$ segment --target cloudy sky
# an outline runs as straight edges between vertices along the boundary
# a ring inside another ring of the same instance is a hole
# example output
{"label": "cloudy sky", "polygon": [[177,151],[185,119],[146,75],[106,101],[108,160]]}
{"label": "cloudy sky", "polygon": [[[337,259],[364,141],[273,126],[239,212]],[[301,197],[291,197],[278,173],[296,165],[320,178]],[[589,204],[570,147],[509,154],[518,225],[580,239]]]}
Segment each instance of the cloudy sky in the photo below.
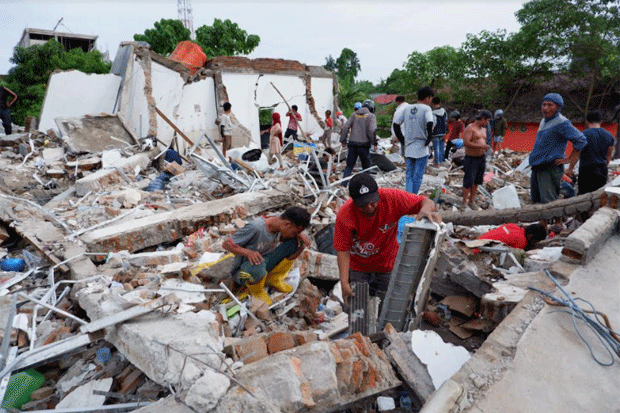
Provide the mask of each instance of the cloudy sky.
{"label": "cloudy sky", "polygon": [[[483,30],[505,29],[510,32],[518,31],[519,26],[514,15],[522,6],[523,0],[469,1],[452,0],[368,1],[257,2],[191,0],[194,28],[212,23],[214,18],[230,19],[249,33],[260,35],[261,43],[249,57],[267,57],[291,59],[312,65],[323,65],[328,54],[337,57],[345,46],[358,53],[362,70],[358,78],[376,82],[387,77],[394,68],[401,68],[411,51],[423,52],[442,45],[460,46],[468,33],[478,33]],[[0,0],[0,25],[2,32],[0,39],[0,73],[7,73],[12,66],[9,60],[26,27],[50,30],[63,18],[56,31],[98,36],[98,46],[101,51],[108,51],[113,60],[120,42],[132,40],[135,33],[142,33],[162,18],[177,18],[177,0],[133,1],[100,0],[87,2],[47,0]]]}

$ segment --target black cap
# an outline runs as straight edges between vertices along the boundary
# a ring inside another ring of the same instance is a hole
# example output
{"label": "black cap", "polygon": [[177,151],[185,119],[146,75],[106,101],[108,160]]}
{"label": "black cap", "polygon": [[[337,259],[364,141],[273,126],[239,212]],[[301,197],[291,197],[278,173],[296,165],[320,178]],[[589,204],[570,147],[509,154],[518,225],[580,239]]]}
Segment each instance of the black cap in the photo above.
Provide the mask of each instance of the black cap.
{"label": "black cap", "polygon": [[371,175],[367,173],[361,173],[356,175],[350,180],[349,189],[350,196],[353,200],[354,204],[359,208],[374,202],[378,202],[380,200],[377,183]]}
{"label": "black cap", "polygon": [[492,119],[493,116],[492,115],[490,111],[486,110],[481,110],[475,117],[475,119],[480,119],[484,118],[488,119]]}

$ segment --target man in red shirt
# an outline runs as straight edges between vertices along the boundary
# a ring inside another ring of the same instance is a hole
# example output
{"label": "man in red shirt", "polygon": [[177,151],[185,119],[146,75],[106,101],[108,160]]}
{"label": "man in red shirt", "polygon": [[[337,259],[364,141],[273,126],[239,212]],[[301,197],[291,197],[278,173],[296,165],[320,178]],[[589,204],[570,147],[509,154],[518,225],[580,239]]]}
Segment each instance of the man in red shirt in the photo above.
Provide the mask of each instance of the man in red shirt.
{"label": "man in red shirt", "polygon": [[460,120],[460,111],[453,111],[449,116],[448,122],[449,130],[448,138],[444,155],[444,159],[448,159],[448,155],[451,149],[454,145],[454,140],[461,138],[465,128],[464,122]]}
{"label": "man in red shirt", "polygon": [[297,105],[292,105],[291,110],[286,113],[286,117],[290,117],[288,126],[285,132],[284,138],[288,138],[291,137],[295,140],[297,140],[298,130],[298,122],[302,122],[302,117],[298,110]]}
{"label": "man in red shirt", "polygon": [[547,236],[547,232],[544,226],[540,224],[531,224],[526,228],[517,224],[509,223],[493,229],[480,236],[479,239],[486,239],[499,241],[513,248],[524,249],[531,249],[536,242],[544,240]]}
{"label": "man in red shirt", "polygon": [[343,296],[345,301],[353,295],[349,282],[369,282],[371,296],[379,292],[386,292],[389,284],[390,276],[398,250],[397,236],[398,222],[402,216],[416,214],[416,219],[426,218],[435,222],[441,222],[435,203],[426,197],[417,195],[398,189],[379,188],[373,177],[365,172],[354,176],[349,182],[349,191],[351,199],[347,200],[340,210],[336,218],[333,247],[336,251]]}

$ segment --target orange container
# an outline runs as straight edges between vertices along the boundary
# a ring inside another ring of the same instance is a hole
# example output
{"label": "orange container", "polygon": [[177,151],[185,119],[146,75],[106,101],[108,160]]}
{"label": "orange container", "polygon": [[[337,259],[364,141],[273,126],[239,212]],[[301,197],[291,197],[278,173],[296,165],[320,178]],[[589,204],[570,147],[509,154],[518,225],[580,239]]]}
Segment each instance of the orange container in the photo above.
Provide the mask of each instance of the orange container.
{"label": "orange container", "polygon": [[169,59],[179,62],[189,68],[192,74],[206,63],[207,57],[200,46],[190,41],[181,41],[176,47],[169,57]]}

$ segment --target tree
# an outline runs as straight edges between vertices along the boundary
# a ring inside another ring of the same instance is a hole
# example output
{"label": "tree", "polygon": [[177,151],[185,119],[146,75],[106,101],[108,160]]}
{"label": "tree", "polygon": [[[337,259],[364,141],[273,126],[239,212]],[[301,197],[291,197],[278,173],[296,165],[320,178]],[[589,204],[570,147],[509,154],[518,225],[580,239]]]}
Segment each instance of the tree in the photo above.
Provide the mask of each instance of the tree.
{"label": "tree", "polygon": [[449,81],[458,81],[463,78],[466,70],[465,65],[465,56],[461,50],[448,46],[441,46],[424,53],[415,51],[410,54],[407,61],[404,66],[409,77],[416,80],[415,82],[419,87],[424,86],[430,86],[434,88],[439,88],[445,85]]}
{"label": "tree", "polygon": [[52,39],[42,45],[36,45],[26,48],[16,47],[10,61],[17,66],[11,68],[5,79],[8,88],[12,90],[18,95],[18,99],[12,109],[13,121],[22,125],[26,116],[39,116],[42,106],[48,81],[53,71],[58,69],[63,70],[79,70],[86,73],[109,73],[111,64],[103,61],[101,53],[97,51],[84,52],[78,48],[67,52],[57,40]]}
{"label": "tree", "polygon": [[536,59],[553,63],[554,69],[570,74],[578,78],[588,78],[588,91],[585,104],[581,106],[567,94],[567,96],[586,117],[593,95],[595,84],[607,78],[608,82],[607,93],[619,79],[618,72],[620,68],[620,2],[616,0],[534,0],[527,3],[516,14],[517,19],[522,26],[517,36],[522,45],[527,45],[523,54],[531,60]]}
{"label": "tree", "polygon": [[208,57],[217,56],[229,56],[249,54],[260,44],[260,37],[256,35],[248,35],[246,31],[241,29],[236,23],[232,23],[229,19],[223,21],[215,18],[212,26],[203,25],[196,30],[196,43],[200,45],[205,53]]}
{"label": "tree", "polygon": [[180,20],[170,19],[161,19],[160,21],[154,23],[154,29],[147,29],[144,34],[134,34],[134,41],[144,41],[148,43],[153,51],[163,56],[169,56],[180,41],[190,40],[190,30],[186,28]]}
{"label": "tree", "polygon": [[350,49],[344,48],[341,52],[340,56],[336,60],[336,66],[339,79],[349,78],[352,82],[356,78],[361,69],[359,58],[358,58],[356,53]]}
{"label": "tree", "polygon": [[338,71],[337,70],[336,60],[330,55],[327,57],[326,58],[326,63],[323,67],[327,70],[334,72]]}
{"label": "tree", "polygon": [[401,94],[405,95],[414,91],[414,88],[410,81],[407,71],[400,69],[394,69],[391,73],[386,79],[382,79],[376,87],[378,91],[389,94]]}

